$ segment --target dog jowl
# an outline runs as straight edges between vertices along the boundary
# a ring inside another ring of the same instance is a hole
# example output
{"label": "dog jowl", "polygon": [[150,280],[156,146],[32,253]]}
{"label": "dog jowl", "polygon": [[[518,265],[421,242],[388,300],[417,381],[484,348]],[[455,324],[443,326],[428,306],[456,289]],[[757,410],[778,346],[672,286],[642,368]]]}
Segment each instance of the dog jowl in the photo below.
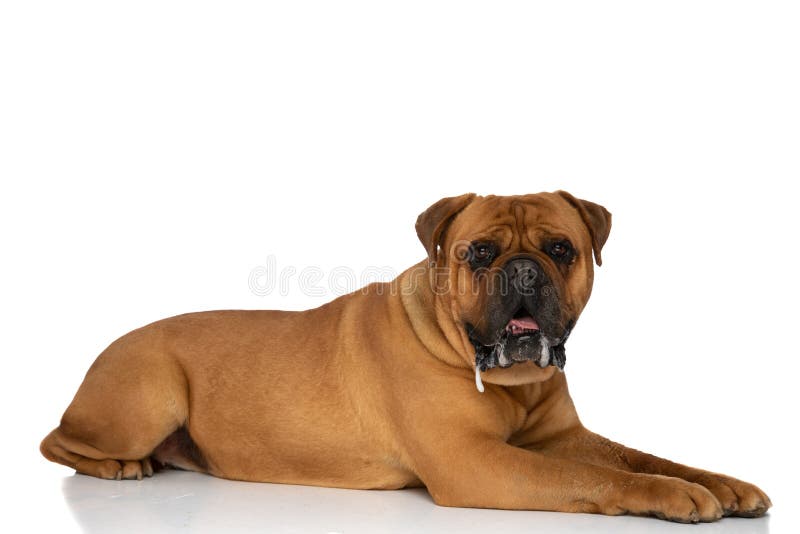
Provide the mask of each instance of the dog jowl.
{"label": "dog jowl", "polygon": [[[480,243],[468,245],[469,257],[479,255],[486,259],[478,265],[474,260],[469,262],[470,269],[475,270],[474,282],[479,283],[485,279],[487,283],[486,293],[488,300],[483,321],[477,326],[466,322],[465,327],[476,352],[476,373],[499,366],[504,368],[520,362],[533,361],[541,368],[551,364],[563,370],[566,359],[564,345],[574,323],[573,319],[562,316],[557,291],[549,277],[535,257],[529,254],[514,256],[501,265],[492,267],[482,264],[491,264],[494,254],[480,254],[484,247],[497,248],[490,245]],[[571,249],[569,243],[563,240],[547,248],[557,260],[568,262]]]}

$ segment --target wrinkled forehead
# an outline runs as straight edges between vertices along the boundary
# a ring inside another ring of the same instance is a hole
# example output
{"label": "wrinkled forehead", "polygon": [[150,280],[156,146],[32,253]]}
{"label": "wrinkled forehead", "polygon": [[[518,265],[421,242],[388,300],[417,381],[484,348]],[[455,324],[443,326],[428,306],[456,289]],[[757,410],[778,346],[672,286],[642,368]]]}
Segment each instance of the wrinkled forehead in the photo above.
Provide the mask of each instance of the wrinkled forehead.
{"label": "wrinkled forehead", "polygon": [[524,236],[535,247],[544,238],[565,238],[577,243],[584,242],[586,234],[582,220],[578,212],[558,195],[550,193],[513,196],[496,196],[478,197],[460,213],[453,223],[448,238],[458,240],[492,240],[509,247],[516,237]]}

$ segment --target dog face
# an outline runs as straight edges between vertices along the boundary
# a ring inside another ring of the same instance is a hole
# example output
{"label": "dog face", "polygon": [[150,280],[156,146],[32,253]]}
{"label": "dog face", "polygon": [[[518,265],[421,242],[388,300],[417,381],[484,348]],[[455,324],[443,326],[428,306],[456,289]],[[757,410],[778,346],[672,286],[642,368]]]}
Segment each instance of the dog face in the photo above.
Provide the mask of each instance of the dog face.
{"label": "dog face", "polygon": [[417,232],[427,250],[433,274],[432,281],[441,309],[448,311],[464,340],[466,358],[479,370],[506,369],[521,364],[535,365],[542,369],[551,366],[562,369],[565,363],[564,345],[591,293],[593,277],[593,253],[599,266],[601,249],[609,234],[612,215],[601,206],[560,192],[505,197],[465,195],[443,199],[424,212],[417,221]]}

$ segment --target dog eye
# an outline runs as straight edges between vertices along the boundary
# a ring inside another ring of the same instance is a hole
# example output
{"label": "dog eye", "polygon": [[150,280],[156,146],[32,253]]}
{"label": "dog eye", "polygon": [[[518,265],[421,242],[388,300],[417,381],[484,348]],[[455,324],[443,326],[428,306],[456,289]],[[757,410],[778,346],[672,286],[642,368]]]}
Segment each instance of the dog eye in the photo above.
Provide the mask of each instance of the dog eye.
{"label": "dog eye", "polygon": [[468,259],[470,266],[473,270],[482,267],[488,266],[496,256],[497,248],[493,243],[474,243],[469,247]]}
{"label": "dog eye", "polygon": [[484,244],[480,244],[474,248],[473,257],[476,259],[481,260],[485,259],[489,257],[491,253],[489,246]]}
{"label": "dog eye", "polygon": [[565,240],[560,240],[562,241],[557,241],[549,245],[547,252],[554,260],[561,261],[569,260],[572,255],[572,247],[570,243]]}

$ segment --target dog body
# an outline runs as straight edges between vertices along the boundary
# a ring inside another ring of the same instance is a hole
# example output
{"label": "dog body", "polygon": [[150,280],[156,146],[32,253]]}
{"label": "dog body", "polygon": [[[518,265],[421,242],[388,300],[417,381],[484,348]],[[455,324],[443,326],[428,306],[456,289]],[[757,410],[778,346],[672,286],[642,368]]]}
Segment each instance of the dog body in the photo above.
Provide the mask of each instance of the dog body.
{"label": "dog body", "polygon": [[398,488],[424,485],[439,505],[651,515],[683,522],[715,520],[726,514],[758,516],[771,505],[762,490],[736,479],[680,465],[623,447],[586,430],[579,421],[566,386],[564,345],[591,293],[594,255],[597,261],[610,229],[610,214],[600,206],[559,192],[513,197],[476,197],[472,194],[440,200],[419,217],[416,229],[429,257],[390,283],[372,285],[313,310],[301,312],[263,311],[223,311],[188,314],[159,321],[121,337],[96,359],[60,424],[41,444],[43,454],[80,472],[104,478],[139,478],[153,474],[153,462],[233,479],[356,488]]}

